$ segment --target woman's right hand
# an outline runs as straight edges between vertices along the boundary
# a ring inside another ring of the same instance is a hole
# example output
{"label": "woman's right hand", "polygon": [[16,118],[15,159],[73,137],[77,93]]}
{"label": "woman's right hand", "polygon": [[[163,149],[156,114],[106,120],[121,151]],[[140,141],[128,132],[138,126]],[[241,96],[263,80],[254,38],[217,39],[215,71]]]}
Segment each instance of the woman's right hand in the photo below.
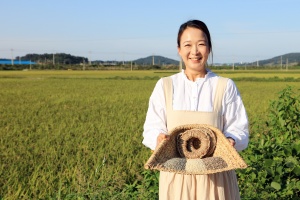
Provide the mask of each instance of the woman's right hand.
{"label": "woman's right hand", "polygon": [[169,139],[169,135],[163,134],[165,133],[160,133],[157,138],[157,142],[156,147],[157,149],[158,146],[163,140],[168,139]]}

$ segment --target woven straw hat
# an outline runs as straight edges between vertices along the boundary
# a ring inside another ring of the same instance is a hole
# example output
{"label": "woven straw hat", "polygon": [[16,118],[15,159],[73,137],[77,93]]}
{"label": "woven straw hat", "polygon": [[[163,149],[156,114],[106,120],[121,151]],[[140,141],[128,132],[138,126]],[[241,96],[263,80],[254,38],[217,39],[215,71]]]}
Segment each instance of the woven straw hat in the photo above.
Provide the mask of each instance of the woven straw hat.
{"label": "woven straw hat", "polygon": [[156,169],[156,170],[172,172],[183,174],[210,174],[225,171],[241,168],[246,168],[247,166],[236,150],[231,145],[227,139],[221,131],[213,126],[200,124],[191,124],[187,125],[179,126],[169,132],[170,138],[162,141],[145,164],[145,169]]}

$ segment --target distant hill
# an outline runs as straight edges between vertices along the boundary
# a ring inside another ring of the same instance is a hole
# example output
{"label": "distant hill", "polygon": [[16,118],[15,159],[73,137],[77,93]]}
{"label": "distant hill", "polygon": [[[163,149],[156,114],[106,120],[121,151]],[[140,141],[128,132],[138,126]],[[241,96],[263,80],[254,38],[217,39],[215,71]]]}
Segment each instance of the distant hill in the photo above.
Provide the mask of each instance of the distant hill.
{"label": "distant hill", "polygon": [[46,63],[50,64],[55,62],[57,64],[77,64],[84,63],[82,62],[88,63],[88,58],[70,55],[71,54],[62,53],[50,54],[47,53],[43,54],[27,54],[24,56],[20,57],[16,57],[16,60],[28,60],[33,61],[39,64],[44,63],[44,64]]}
{"label": "distant hill", "polygon": [[133,61],[135,63],[139,65],[154,65],[152,64],[157,65],[179,65],[179,61],[172,59],[160,56],[149,56],[147,57],[138,59]]}
{"label": "distant hill", "polygon": [[[281,65],[281,61],[284,66],[288,61],[289,66],[290,65],[298,65],[300,62],[300,53],[290,53],[286,54],[274,57],[270,59],[262,60],[258,61],[260,66],[265,65],[265,66],[270,65]],[[254,65],[258,64],[256,63],[258,62],[253,62]]]}
{"label": "distant hill", "polygon": [[[89,63],[88,58],[62,53],[50,54],[44,53],[46,54],[28,54],[24,56],[20,57],[16,57],[15,60],[20,61],[27,60],[32,62],[36,62],[38,64],[52,63],[59,64],[74,64]],[[288,61],[288,65],[292,66],[293,65],[300,65],[300,53],[290,53],[281,55],[268,59],[251,62],[247,63],[243,63],[243,64],[256,66],[257,64],[260,66],[274,66],[285,65]],[[157,55],[152,55],[154,56],[149,56],[144,58],[140,58],[132,61],[134,63],[138,65],[156,65],[160,66],[165,65],[174,65],[178,66],[180,61]],[[93,64],[112,65],[118,65],[131,62],[131,61],[125,61],[95,60],[90,62]],[[228,65],[223,63],[214,63],[215,66],[222,65]],[[236,67],[242,63],[235,63]],[[5,62],[11,63],[11,61],[7,61]],[[4,59],[7,60],[12,60],[10,59]]]}
{"label": "distant hill", "polygon": [[[300,53],[287,53],[289,54],[280,55],[269,59],[261,60],[258,61],[259,65],[260,66],[277,65],[281,65],[281,61],[284,66],[288,61],[289,66],[290,65],[299,65],[300,63]],[[153,63],[153,58],[154,60],[154,65],[179,65],[179,61],[160,56],[149,56],[147,57],[138,59],[133,61],[135,63],[139,65],[152,65]],[[252,63],[248,63],[248,64],[253,65],[257,65],[257,61],[256,61]]]}
{"label": "distant hill", "polygon": [[[179,61],[161,56],[148,56],[148,57],[136,59],[137,60],[132,60],[132,63],[134,63],[138,65],[174,65],[179,65]],[[123,61],[119,61],[105,60],[107,61],[99,60],[95,60],[91,62],[94,64],[98,64],[111,65],[115,65],[122,64],[123,62]],[[127,62],[127,63],[130,61],[124,61]]]}

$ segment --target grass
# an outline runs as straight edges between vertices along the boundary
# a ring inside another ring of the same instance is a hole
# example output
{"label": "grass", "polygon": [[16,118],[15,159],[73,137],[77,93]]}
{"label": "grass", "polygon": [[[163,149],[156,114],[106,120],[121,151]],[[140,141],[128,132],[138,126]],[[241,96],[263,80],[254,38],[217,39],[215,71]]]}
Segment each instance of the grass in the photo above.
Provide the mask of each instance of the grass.
{"label": "grass", "polygon": [[[143,166],[151,152],[141,144],[143,127],[148,104],[149,97],[158,78],[169,75],[176,72],[135,71],[17,71],[0,72],[0,178],[0,199],[105,199],[115,196],[120,193],[125,184],[142,179]],[[299,90],[299,82],[263,82],[235,81],[241,93],[252,126],[263,123],[269,100],[275,97],[288,83]],[[237,71],[233,74],[219,73],[228,77],[239,77]],[[249,74],[252,76],[267,77],[268,71],[264,76],[260,73]],[[296,77],[300,77],[299,72],[292,74]],[[277,76],[282,77],[288,74],[282,73]],[[252,127],[253,134],[258,130]],[[125,81],[115,77],[124,77]]]}

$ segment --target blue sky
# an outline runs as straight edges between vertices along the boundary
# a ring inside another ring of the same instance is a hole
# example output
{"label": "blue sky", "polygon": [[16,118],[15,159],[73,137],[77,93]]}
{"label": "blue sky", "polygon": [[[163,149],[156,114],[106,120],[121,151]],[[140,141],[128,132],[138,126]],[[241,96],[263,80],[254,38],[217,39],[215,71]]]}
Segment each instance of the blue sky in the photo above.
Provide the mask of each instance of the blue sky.
{"label": "blue sky", "polygon": [[1,0],[0,5],[0,23],[2,27],[0,33],[0,58],[8,58],[25,55],[29,53],[66,53],[78,56],[83,56],[93,60],[123,60],[128,61],[152,55],[159,55],[179,60],[176,43],[177,33],[179,26],[186,21],[192,19],[199,19],[206,23],[211,33],[213,45],[213,63],[224,62],[228,63],[237,62],[250,62],[270,58],[287,53],[300,52],[300,0],[209,0],[205,1],[197,0],[184,1],[172,0],[153,0],[149,1],[135,0],[97,0],[71,0],[53,0],[49,1],[33,0],[24,1],[20,0]]}

